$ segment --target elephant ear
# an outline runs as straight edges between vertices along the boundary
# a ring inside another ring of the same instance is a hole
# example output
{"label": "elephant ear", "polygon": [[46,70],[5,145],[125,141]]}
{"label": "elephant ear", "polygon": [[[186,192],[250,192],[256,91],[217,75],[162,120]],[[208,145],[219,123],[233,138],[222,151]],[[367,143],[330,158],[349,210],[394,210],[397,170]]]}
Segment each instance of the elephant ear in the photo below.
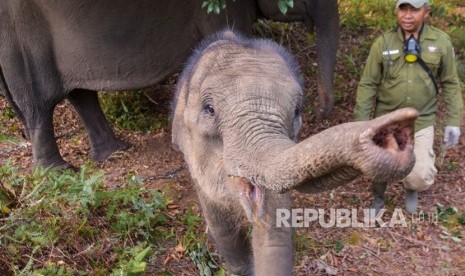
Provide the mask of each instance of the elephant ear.
{"label": "elephant ear", "polygon": [[171,118],[172,124],[172,143],[175,149],[181,152],[185,149],[188,149],[191,139],[189,131],[191,123],[195,115],[188,112],[195,112],[196,108],[192,106],[189,109],[188,105],[195,105],[198,101],[196,100],[201,92],[198,84],[208,75],[211,61],[206,53],[213,47],[220,47],[224,44],[228,44],[241,38],[230,30],[226,29],[211,36],[202,41],[194,51],[178,79],[175,96],[173,101]]}
{"label": "elephant ear", "polygon": [[187,86],[187,78],[182,76],[178,80],[176,93],[172,105],[172,112],[171,116],[172,130],[172,143],[175,149],[176,150],[182,152],[183,150],[182,144],[186,139],[185,135],[187,135],[184,125],[184,113],[187,102],[188,95]]}

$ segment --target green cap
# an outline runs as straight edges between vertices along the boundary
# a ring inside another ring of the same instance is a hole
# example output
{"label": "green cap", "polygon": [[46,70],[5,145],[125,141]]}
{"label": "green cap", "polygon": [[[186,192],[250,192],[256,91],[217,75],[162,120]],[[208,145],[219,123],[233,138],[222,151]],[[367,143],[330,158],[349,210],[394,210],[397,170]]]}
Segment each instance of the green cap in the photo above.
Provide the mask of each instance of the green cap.
{"label": "green cap", "polygon": [[396,6],[396,8],[399,8],[400,5],[405,4],[409,4],[415,8],[419,8],[425,5],[429,6],[429,0],[398,0]]}

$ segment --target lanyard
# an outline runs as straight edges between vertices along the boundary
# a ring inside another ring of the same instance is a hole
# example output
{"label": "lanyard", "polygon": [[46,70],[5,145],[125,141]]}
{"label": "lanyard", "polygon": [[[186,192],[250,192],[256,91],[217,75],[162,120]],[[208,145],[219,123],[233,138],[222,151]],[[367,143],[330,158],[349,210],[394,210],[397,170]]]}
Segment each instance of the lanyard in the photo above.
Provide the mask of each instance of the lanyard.
{"label": "lanyard", "polygon": [[425,63],[423,59],[420,57],[418,57],[418,60],[417,60],[420,65],[428,75],[431,79],[433,83],[436,90],[436,93],[438,93],[438,86],[436,81],[434,77],[432,72],[431,71]]}

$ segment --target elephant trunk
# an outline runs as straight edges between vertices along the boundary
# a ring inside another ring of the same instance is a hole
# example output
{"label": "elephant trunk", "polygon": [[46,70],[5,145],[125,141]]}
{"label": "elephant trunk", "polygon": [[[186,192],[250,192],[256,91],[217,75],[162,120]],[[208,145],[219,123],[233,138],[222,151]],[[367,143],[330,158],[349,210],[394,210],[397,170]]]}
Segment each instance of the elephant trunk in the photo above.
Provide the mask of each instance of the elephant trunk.
{"label": "elephant trunk", "polygon": [[415,160],[413,149],[413,124],[418,114],[416,110],[409,108],[405,108],[370,121],[348,123],[333,127],[311,137],[294,146],[289,148],[282,154],[282,158],[271,160],[264,175],[266,188],[280,192],[295,188],[302,192],[317,192],[334,188],[350,181],[362,174],[374,181],[392,182],[404,178],[412,170]]}
{"label": "elephant trunk", "polygon": [[264,169],[257,173],[249,174],[245,170],[235,170],[235,175],[247,178],[255,186],[282,193],[294,188],[300,191],[310,193],[328,190],[353,180],[362,174],[373,181],[393,182],[403,178],[412,170],[415,160],[413,149],[413,123],[418,115],[417,111],[411,108],[404,108],[370,121],[348,123],[332,127],[297,144],[289,142],[270,142],[268,148],[269,154],[261,154],[262,158],[255,161]]}

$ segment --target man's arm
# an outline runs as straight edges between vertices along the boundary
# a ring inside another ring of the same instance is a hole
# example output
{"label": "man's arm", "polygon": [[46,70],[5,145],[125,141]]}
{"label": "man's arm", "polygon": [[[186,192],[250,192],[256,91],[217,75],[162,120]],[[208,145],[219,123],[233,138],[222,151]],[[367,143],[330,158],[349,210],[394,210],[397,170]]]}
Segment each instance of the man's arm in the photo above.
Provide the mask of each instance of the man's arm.
{"label": "man's arm", "polygon": [[446,125],[460,127],[460,122],[462,118],[463,110],[463,101],[461,93],[460,84],[457,72],[455,57],[451,41],[447,39],[444,44],[445,44],[445,53],[442,57],[440,70],[438,73],[439,81],[441,84],[443,96],[446,112]]}

